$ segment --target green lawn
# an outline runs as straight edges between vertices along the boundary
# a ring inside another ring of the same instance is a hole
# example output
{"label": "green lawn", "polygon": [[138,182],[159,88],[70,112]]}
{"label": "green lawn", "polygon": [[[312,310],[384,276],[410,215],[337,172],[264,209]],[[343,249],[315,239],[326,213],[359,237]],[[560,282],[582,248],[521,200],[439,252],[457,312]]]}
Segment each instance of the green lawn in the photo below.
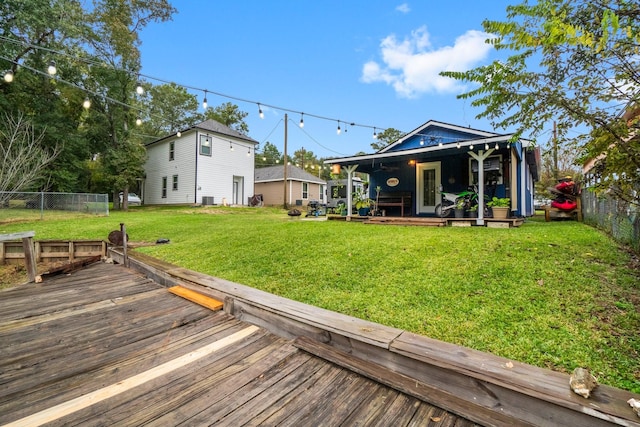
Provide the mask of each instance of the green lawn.
{"label": "green lawn", "polygon": [[35,230],[37,239],[63,239],[104,238],[123,221],[133,242],[154,242],[159,238],[170,238],[171,244],[144,247],[137,250],[185,267],[244,284],[307,303],[543,367],[569,372],[578,366],[590,367],[601,382],[640,393],[640,336],[640,275],[631,266],[631,256],[605,235],[581,223],[569,221],[549,222],[536,218],[515,229],[402,227],[367,225],[337,221],[315,222],[289,218],[283,210],[267,208],[135,208],[126,213],[112,212],[109,217],[78,216],[30,221],[0,220],[0,233]]}

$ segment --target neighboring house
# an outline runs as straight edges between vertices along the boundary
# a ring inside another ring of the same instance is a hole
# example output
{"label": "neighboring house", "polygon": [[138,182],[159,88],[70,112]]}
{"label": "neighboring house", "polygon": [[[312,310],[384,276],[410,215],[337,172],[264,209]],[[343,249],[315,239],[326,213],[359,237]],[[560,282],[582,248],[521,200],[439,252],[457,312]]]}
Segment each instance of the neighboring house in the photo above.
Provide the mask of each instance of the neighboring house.
{"label": "neighboring house", "polygon": [[143,185],[143,202],[148,205],[171,204],[210,204],[247,205],[249,197],[253,195],[254,175],[254,159],[255,147],[258,142],[214,120],[207,120],[181,132],[175,133],[147,144],[147,160],[145,164],[145,179]]}
{"label": "neighboring house", "polygon": [[254,190],[255,194],[262,194],[265,205],[283,205],[286,191],[286,204],[291,205],[306,206],[310,200],[315,200],[326,204],[326,181],[290,164],[287,168],[287,181],[285,190],[284,177],[284,166],[274,166],[255,169],[255,183]]}
{"label": "neighboring house", "polygon": [[[375,200],[375,190],[379,185],[381,193],[409,194],[411,198],[411,216],[435,216],[435,208],[441,201],[441,192],[462,192],[475,183],[484,196],[510,197],[512,214],[518,216],[532,216],[534,212],[533,200],[534,192],[534,183],[538,178],[540,159],[539,149],[532,147],[529,141],[522,139],[512,141],[514,135],[503,135],[435,121],[429,121],[400,139],[374,154],[332,159],[324,163],[339,164],[351,174],[355,171],[368,173],[370,178],[369,195]],[[479,210],[479,223],[482,223],[482,210]]]}

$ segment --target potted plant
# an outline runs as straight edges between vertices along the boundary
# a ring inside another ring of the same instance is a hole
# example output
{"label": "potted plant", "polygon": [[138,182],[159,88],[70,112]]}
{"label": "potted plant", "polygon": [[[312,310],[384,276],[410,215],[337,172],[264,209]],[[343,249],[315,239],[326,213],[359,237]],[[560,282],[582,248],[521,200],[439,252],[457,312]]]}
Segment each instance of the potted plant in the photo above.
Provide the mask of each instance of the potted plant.
{"label": "potted plant", "polygon": [[359,192],[354,192],[353,195],[353,199],[354,205],[360,216],[367,216],[370,210],[373,203],[373,200],[368,197],[365,193]]}
{"label": "potted plant", "polygon": [[478,203],[474,205],[472,205],[469,209],[469,217],[472,218],[477,218]]}
{"label": "potted plant", "polygon": [[456,202],[454,209],[455,218],[464,218],[465,202],[464,198],[459,198]]}
{"label": "potted plant", "polygon": [[499,198],[494,196],[491,201],[487,202],[487,206],[491,208],[493,214],[493,218],[502,219],[506,219],[508,215],[508,212],[510,208],[510,198]]}

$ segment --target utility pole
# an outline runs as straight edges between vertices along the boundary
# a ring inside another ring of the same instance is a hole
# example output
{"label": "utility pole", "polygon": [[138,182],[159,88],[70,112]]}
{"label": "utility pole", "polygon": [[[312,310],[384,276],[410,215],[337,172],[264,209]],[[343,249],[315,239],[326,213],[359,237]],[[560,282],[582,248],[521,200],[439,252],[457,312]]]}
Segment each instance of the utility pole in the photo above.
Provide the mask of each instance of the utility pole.
{"label": "utility pole", "polygon": [[287,196],[287,138],[288,130],[287,126],[288,122],[288,116],[285,112],[284,121],[284,156],[283,165],[284,169],[283,173],[284,191],[284,198],[283,200],[285,209],[288,209]]}

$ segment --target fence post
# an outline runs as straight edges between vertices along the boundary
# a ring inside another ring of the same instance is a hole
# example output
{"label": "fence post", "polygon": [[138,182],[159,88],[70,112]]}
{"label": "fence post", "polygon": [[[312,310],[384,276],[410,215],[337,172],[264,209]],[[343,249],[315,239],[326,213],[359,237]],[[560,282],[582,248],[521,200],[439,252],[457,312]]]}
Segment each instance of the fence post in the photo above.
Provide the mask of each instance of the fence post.
{"label": "fence post", "polygon": [[42,190],[40,194],[41,200],[40,207],[41,215],[40,219],[42,220],[43,219],[44,207],[44,193]]}
{"label": "fence post", "polygon": [[127,238],[126,227],[124,223],[120,223],[121,232],[123,245],[123,251],[124,263],[125,267],[129,267],[129,262],[127,252],[128,239]]}

